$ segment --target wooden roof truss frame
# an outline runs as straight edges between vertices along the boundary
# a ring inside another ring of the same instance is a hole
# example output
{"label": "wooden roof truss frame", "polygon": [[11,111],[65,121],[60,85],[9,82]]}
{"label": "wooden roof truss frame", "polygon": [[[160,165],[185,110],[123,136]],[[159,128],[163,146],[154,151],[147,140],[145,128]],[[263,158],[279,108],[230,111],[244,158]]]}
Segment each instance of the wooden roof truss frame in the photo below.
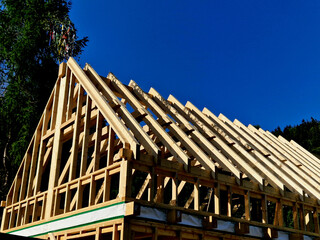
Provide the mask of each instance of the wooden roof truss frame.
{"label": "wooden roof truss frame", "polygon": [[[2,221],[1,230],[7,232],[37,223],[50,221],[62,216],[121,201],[138,203],[145,206],[155,206],[195,213],[204,217],[210,216],[218,219],[227,217],[233,221],[244,222],[263,227],[282,229],[295,233],[319,236],[320,160],[293,141],[288,141],[281,136],[277,138],[269,132],[256,128],[251,125],[247,127],[237,120],[231,121],[221,114],[217,117],[205,107],[202,111],[189,102],[184,105],[171,95],[166,100],[152,87],[147,94],[132,79],[128,85],[124,85],[111,73],[106,77],[100,77],[88,63],[83,70],[71,57],[68,62],[61,64],[57,81],[7,197]],[[245,211],[242,219],[234,218],[235,196],[243,198]],[[294,229],[286,227],[283,218],[284,205],[293,209]],[[262,207],[261,221],[252,220],[252,203],[250,199],[258,199]],[[267,209],[268,202],[273,202],[276,207],[273,223],[268,222]],[[308,215],[312,216],[314,229],[308,228]],[[220,199],[226,193],[226,211]],[[121,229],[124,225],[122,221],[114,223]],[[188,194],[188,198],[182,201],[180,196]],[[205,199],[203,195],[203,191],[207,192]]]}

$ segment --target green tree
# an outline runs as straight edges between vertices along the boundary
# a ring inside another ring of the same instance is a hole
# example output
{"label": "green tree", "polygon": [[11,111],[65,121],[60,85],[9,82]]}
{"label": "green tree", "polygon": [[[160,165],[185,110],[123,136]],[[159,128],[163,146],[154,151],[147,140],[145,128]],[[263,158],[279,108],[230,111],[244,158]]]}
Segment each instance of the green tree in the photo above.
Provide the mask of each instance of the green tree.
{"label": "green tree", "polygon": [[0,200],[4,199],[27,147],[57,78],[58,63],[71,56],[76,57],[80,55],[88,40],[87,37],[79,39],[74,25],[68,16],[71,6],[71,1],[67,0],[0,0],[0,158]]}
{"label": "green tree", "polygon": [[272,132],[277,136],[281,135],[289,141],[292,140],[296,141],[296,142],[315,155],[319,157],[320,155],[320,122],[317,120],[311,117],[311,119],[306,121],[307,120],[302,120],[302,123],[296,126],[286,126],[283,130],[283,131],[278,127]]}

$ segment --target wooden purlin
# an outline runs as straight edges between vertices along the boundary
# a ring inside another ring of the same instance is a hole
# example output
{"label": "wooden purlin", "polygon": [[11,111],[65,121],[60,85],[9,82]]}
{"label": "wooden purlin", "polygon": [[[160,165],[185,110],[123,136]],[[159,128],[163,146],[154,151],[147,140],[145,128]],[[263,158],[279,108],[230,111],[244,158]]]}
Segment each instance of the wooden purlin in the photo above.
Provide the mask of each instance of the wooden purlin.
{"label": "wooden purlin", "polygon": [[188,155],[182,150],[172,138],[159,123],[153,117],[149,111],[144,108],[144,107],[133,95],[113,74],[109,73],[107,78],[111,80],[112,85],[118,92],[122,94],[123,98],[125,98],[136,111],[143,113],[143,120],[149,127],[157,136],[165,146],[169,149],[171,153],[180,163],[184,164],[185,169],[188,170],[189,159]]}
{"label": "wooden purlin", "polygon": [[[236,119],[233,123],[243,130],[245,130],[247,134],[248,134],[273,154],[276,154],[277,157],[274,159],[279,168],[281,169],[284,174],[286,174],[292,178],[299,187],[299,188],[295,189],[295,191],[303,196],[304,196],[304,192],[308,193],[309,194],[317,199],[320,199],[318,191],[315,189],[307,182],[293,169],[298,170],[296,166],[289,161],[283,160],[279,157],[279,153],[268,144],[270,143],[267,142],[262,138],[257,135],[260,132],[252,126],[251,129],[250,129],[245,126],[240,122]],[[254,130],[255,129],[254,133],[252,130]]]}
{"label": "wooden purlin", "polygon": [[115,112],[105,99],[99,92],[97,88],[92,83],[89,78],[79,66],[73,58],[70,58],[67,63],[68,66],[76,77],[80,83],[88,93],[97,106],[99,110],[112,127],[116,133],[122,141],[125,147],[128,147],[127,144],[129,144],[135,156],[139,153],[139,144],[132,134],[128,130],[121,120],[117,117]]}

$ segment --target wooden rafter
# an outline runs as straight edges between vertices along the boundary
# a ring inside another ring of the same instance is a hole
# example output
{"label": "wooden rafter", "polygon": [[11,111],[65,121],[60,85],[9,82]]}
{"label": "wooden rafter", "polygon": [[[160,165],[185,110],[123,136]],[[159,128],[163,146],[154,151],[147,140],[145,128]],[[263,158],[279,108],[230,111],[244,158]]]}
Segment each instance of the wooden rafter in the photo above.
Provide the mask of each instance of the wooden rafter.
{"label": "wooden rafter", "polygon": [[[252,126],[245,126],[238,120],[231,121],[221,114],[217,117],[207,107],[201,111],[189,101],[184,105],[171,95],[165,100],[153,87],[146,93],[133,80],[126,86],[111,73],[106,77],[99,76],[89,64],[83,70],[71,57],[68,62],[60,65],[57,81],[5,201],[0,202],[4,209],[1,230],[7,232],[13,231],[20,233],[29,227],[57,222],[63,219],[102,210],[112,206],[120,206],[122,213],[116,217],[49,233],[39,234],[40,238],[72,239],[88,237],[98,240],[112,235],[112,239],[140,239],[151,237],[162,239],[215,239],[219,237],[242,239],[251,239],[249,225],[261,229],[265,238],[277,238],[277,231],[290,232],[290,238],[303,234],[312,238],[320,237],[319,215],[320,211],[320,160],[293,141],[288,141],[282,137]],[[216,234],[218,219],[235,224],[233,236],[225,232]],[[135,216],[149,208],[159,212],[163,219],[156,223],[143,214],[143,221]],[[201,226],[185,227],[185,220],[180,224],[183,213],[203,220]],[[292,212],[293,230],[287,227],[284,217],[288,209]],[[273,217],[273,227],[269,222]]]}

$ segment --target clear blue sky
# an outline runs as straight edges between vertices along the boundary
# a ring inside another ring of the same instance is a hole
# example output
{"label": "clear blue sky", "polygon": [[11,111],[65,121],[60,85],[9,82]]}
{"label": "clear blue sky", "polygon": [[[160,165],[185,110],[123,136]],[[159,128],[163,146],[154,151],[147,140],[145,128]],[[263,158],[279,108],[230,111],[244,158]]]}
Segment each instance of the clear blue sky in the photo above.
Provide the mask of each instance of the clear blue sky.
{"label": "clear blue sky", "polygon": [[184,104],[189,100],[200,109],[206,107],[216,114],[222,113],[232,120],[236,118],[245,124],[259,124],[264,130],[272,130],[278,126],[297,125],[303,119],[320,118],[320,1],[271,1],[243,0],[227,1],[223,0],[191,1],[186,0],[174,1],[163,0],[159,1],[134,1],[74,0],[71,12],[71,17],[79,31],[79,36],[88,36],[90,41],[79,61],[82,67],[87,62],[101,75],[106,76],[109,71],[113,72],[123,83],[128,84],[132,78],[147,92],[152,86],[166,99],[170,93]]}

